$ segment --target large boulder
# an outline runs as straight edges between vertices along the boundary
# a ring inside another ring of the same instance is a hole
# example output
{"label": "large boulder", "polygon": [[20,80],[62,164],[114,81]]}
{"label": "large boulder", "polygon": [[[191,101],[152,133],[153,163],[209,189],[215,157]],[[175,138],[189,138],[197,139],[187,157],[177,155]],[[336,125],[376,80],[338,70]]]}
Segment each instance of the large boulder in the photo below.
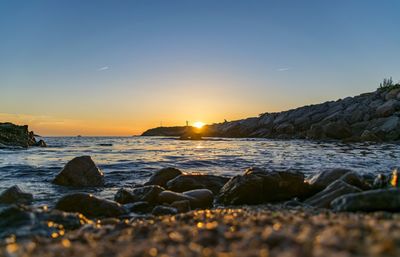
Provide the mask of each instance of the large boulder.
{"label": "large boulder", "polygon": [[218,194],[219,191],[230,178],[225,177],[212,175],[194,174],[188,175],[181,175],[169,181],[166,186],[167,189],[177,192],[182,192],[197,189],[207,189],[211,190],[214,194]]}
{"label": "large boulder", "polygon": [[7,204],[30,204],[33,200],[33,195],[29,193],[23,191],[16,185],[7,189],[0,194],[0,203]]}
{"label": "large boulder", "polygon": [[305,201],[306,204],[316,207],[323,208],[330,208],[331,206],[331,202],[335,199],[341,196],[346,194],[353,193],[362,192],[359,188],[352,186],[346,183],[341,180],[336,180],[327,187],[322,191],[311,197],[306,200]]}
{"label": "large boulder", "polygon": [[122,189],[118,190],[114,198],[115,201],[122,204],[137,202],[147,202],[152,204],[156,202],[159,194],[165,190],[165,189],[159,186],[155,185],[147,185],[149,186],[145,186],[131,189],[120,188]]}
{"label": "large boulder", "polygon": [[256,204],[289,200],[295,197],[303,198],[308,194],[310,189],[308,184],[304,183],[304,177],[303,173],[283,171],[267,171],[257,168],[253,168],[246,171],[244,175],[235,176],[228,181],[220,191],[217,201],[223,204],[229,205],[252,204]]}
{"label": "large boulder", "polygon": [[400,117],[394,115],[389,117],[376,119],[371,121],[368,127],[370,130],[380,138],[384,139],[386,141],[391,141],[400,139]]}
{"label": "large boulder", "polygon": [[149,180],[145,185],[158,185],[164,187],[166,186],[167,182],[173,179],[178,176],[183,174],[179,169],[168,167],[169,168],[164,168],[157,171],[151,176]]}
{"label": "large boulder", "polygon": [[15,146],[24,147],[35,146],[36,144],[36,140],[34,136],[34,133],[28,130],[28,126],[26,125],[21,126],[10,123],[0,123],[0,145],[9,146]]}
{"label": "large boulder", "polygon": [[378,211],[385,211],[396,212],[400,211],[400,190],[396,188],[391,189],[384,189],[372,190],[359,193],[348,194],[340,197],[331,202],[332,208],[336,211],[348,211],[352,212],[359,211],[367,212]]}
{"label": "large boulder", "polygon": [[91,194],[81,193],[75,193],[73,194],[67,195],[58,200],[55,207],[56,209],[68,212],[76,212],[81,213],[89,217],[117,217],[122,215],[126,213],[125,209],[118,203],[110,200],[102,199],[96,197]]}
{"label": "large boulder", "polygon": [[345,174],[351,172],[351,170],[347,169],[340,168],[336,168],[334,169],[330,169],[322,171],[312,176],[308,181],[313,187],[319,190],[323,190],[325,188],[330,184],[341,177]]}
{"label": "large boulder", "polygon": [[323,128],[324,133],[328,138],[337,139],[343,139],[348,138],[352,136],[351,128],[350,127],[346,122],[342,121],[339,121],[335,122],[330,122],[324,125]]}
{"label": "large boulder", "polygon": [[379,106],[376,110],[376,115],[379,117],[386,117],[391,115],[395,112],[400,109],[400,101],[399,101],[395,99],[390,99],[392,100],[387,101],[383,104]]}
{"label": "large boulder", "polygon": [[75,158],[68,162],[65,166],[52,182],[55,184],[66,186],[85,187],[104,186],[104,176],[103,172],[99,169],[93,161],[90,156],[81,156]]}

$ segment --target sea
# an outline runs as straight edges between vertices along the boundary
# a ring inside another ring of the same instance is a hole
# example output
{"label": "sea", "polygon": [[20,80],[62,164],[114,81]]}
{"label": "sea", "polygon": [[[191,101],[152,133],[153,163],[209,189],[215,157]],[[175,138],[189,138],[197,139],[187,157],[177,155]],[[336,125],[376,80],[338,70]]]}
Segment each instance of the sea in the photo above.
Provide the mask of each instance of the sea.
{"label": "sea", "polygon": [[[376,144],[368,143],[353,143],[349,144],[334,142],[321,142],[301,140],[279,140],[242,138],[238,139],[224,138],[209,138],[197,141],[185,141],[167,137],[45,137],[44,139],[49,146],[44,148],[34,147],[23,149],[14,148],[6,149],[0,149],[0,191],[17,184],[21,189],[34,194],[34,205],[47,205],[51,206],[63,195],[75,192],[87,192],[103,198],[112,199],[119,188],[124,187],[131,187],[146,182],[151,175],[159,169],[166,167],[174,167],[188,173],[199,173],[219,175],[229,177],[241,174],[249,167],[259,167],[269,170],[286,170],[299,171],[311,176],[319,171],[331,168],[349,168],[361,174],[368,174],[373,176],[379,173],[389,173],[394,169],[400,166],[400,145],[387,143]],[[99,168],[105,173],[106,186],[98,188],[72,188],[55,185],[51,183],[54,178],[61,170],[66,163],[76,156],[90,155]]]}

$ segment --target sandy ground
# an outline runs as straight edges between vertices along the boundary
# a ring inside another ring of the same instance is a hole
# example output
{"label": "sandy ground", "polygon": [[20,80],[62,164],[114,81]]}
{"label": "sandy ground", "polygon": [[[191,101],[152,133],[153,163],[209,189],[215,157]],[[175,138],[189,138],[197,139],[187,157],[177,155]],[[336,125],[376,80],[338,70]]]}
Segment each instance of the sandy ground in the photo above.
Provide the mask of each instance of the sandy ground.
{"label": "sandy ground", "polygon": [[194,211],[174,216],[164,216],[152,218],[120,221],[112,219],[103,220],[103,225],[96,224],[87,225],[76,231],[68,232],[53,239],[37,238],[27,242],[17,243],[10,241],[8,245],[1,246],[0,256],[69,256],[83,257],[100,256],[217,256],[223,257],[228,256],[319,256],[323,257],[330,256],[400,256],[400,214],[380,213],[363,214],[345,213],[335,213],[312,209],[283,209],[278,206],[264,206],[233,208],[221,208],[210,210]]}

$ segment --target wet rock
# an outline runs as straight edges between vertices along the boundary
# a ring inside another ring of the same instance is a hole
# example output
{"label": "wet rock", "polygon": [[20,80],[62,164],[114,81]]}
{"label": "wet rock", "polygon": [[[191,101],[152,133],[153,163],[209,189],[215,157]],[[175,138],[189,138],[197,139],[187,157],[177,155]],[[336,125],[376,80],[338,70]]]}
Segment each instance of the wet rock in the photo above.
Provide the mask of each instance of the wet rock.
{"label": "wet rock", "polygon": [[176,209],[177,209],[178,213],[184,213],[190,211],[191,209],[190,201],[186,200],[182,200],[180,201],[176,201],[170,204],[170,206]]}
{"label": "wet rock", "polygon": [[157,206],[152,210],[152,214],[156,216],[167,215],[174,215],[178,213],[177,209],[172,207],[164,206],[163,206],[159,205],[161,206]]}
{"label": "wet rock", "polygon": [[336,168],[335,169],[331,169],[323,171],[320,172],[315,175],[314,175],[308,180],[310,184],[319,190],[323,190],[325,188],[330,184],[341,177],[345,174],[352,171],[348,169]]}
{"label": "wet rock", "polygon": [[195,189],[197,190],[192,190],[184,192],[182,193],[186,196],[193,198],[193,200],[190,200],[190,204],[192,208],[200,208],[202,209],[207,208],[211,208],[213,205],[214,196],[212,192],[210,190],[206,189]]}
{"label": "wet rock", "polygon": [[293,134],[295,130],[294,126],[290,123],[285,123],[278,125],[276,128],[276,132],[282,134]]}
{"label": "wet rock", "polygon": [[29,193],[23,191],[16,185],[7,189],[0,194],[0,203],[7,204],[30,204],[33,200],[33,195]]}
{"label": "wet rock", "polygon": [[35,146],[42,147],[47,147],[47,145],[44,140],[39,140],[35,145]]}
{"label": "wet rock", "polygon": [[386,141],[390,141],[397,140],[400,138],[400,117],[394,115],[389,117],[376,119],[371,121],[368,128],[380,138]]}
{"label": "wet rock", "polygon": [[177,201],[187,200],[190,201],[194,201],[194,198],[191,197],[183,194],[167,190],[162,192],[161,192],[158,197],[158,203],[162,204],[165,203],[170,204]]}
{"label": "wet rock", "polygon": [[151,204],[156,202],[159,194],[166,189],[156,185],[147,185],[149,186],[145,186],[131,189],[120,188],[122,189],[118,190],[114,198],[115,201],[122,204],[131,203],[136,202],[143,201],[151,203]]}
{"label": "wet rock", "polygon": [[340,177],[340,179],[348,184],[356,187],[362,190],[369,190],[372,188],[370,184],[360,175],[355,172],[351,171],[352,172],[347,172],[347,173]]}
{"label": "wet rock", "polygon": [[173,202],[182,201],[189,201],[190,203],[191,208],[203,208],[201,209],[212,207],[213,199],[214,199],[213,195],[211,191],[206,189],[198,189],[194,190],[188,191],[181,193],[175,192],[167,190],[159,194],[158,201],[161,204],[172,204]]}
{"label": "wet rock", "polygon": [[336,180],[323,190],[310,198],[307,199],[304,203],[305,203],[312,206],[322,208],[330,208],[331,206],[331,202],[335,199],[343,195],[353,193],[360,192],[362,191],[358,188],[350,185],[341,180]]}
{"label": "wet rock", "polygon": [[124,205],[123,207],[129,212],[142,213],[147,213],[151,212],[154,206],[150,204],[149,203],[144,201],[140,201],[140,202],[129,203]]}
{"label": "wet rock", "polygon": [[98,198],[90,194],[82,193],[76,193],[67,195],[58,200],[55,207],[56,209],[68,212],[76,212],[81,213],[89,217],[117,217],[126,213],[125,209],[121,205],[116,202],[108,200]]}
{"label": "wet rock", "polygon": [[391,115],[395,112],[400,109],[400,101],[393,99],[392,99],[379,106],[376,110],[376,115],[379,117],[386,117]]}
{"label": "wet rock", "polygon": [[36,140],[34,136],[34,133],[28,130],[28,126],[27,125],[21,126],[10,123],[0,123],[0,145],[2,145],[6,147],[8,146],[27,147],[31,146],[35,146],[36,142]]}
{"label": "wet rock", "polygon": [[229,179],[225,177],[212,175],[194,174],[189,175],[181,175],[171,180],[167,184],[167,189],[177,192],[183,192],[196,189],[207,189],[211,190],[214,194],[218,194],[219,191]]}
{"label": "wet rock", "polygon": [[359,211],[367,212],[378,211],[386,211],[395,212],[400,211],[400,190],[395,188],[391,189],[382,189],[366,191],[364,192],[345,195],[334,200],[331,204],[332,208],[336,211],[348,211],[352,212]]}
{"label": "wet rock", "polygon": [[149,180],[145,185],[158,185],[164,187],[166,186],[167,182],[173,179],[178,176],[183,174],[179,169],[168,167],[169,168],[164,168],[157,171],[151,176]]}
{"label": "wet rock", "polygon": [[66,186],[86,187],[97,186],[104,186],[104,175],[100,169],[96,165],[93,161],[90,156],[80,156],[82,157],[77,157],[67,163],[65,166],[52,182],[55,184]]}
{"label": "wet rock", "polygon": [[304,175],[300,173],[284,171],[266,171],[257,168],[253,168],[246,171],[244,175],[231,178],[224,186],[221,190],[217,198],[218,202],[228,205],[253,204],[257,204],[271,202],[276,202],[289,200],[295,197],[299,197],[301,198],[308,194],[309,187],[308,184],[304,183]]}

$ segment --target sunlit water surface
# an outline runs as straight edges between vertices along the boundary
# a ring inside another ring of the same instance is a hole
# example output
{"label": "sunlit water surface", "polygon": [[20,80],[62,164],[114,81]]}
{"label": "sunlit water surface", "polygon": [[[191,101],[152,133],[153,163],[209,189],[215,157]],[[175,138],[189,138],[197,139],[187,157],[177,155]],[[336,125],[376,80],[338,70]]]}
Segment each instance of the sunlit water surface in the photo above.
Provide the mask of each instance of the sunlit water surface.
{"label": "sunlit water surface", "polygon": [[[269,169],[298,170],[310,175],[323,169],[335,167],[341,167],[350,168],[361,173],[369,173],[388,172],[399,165],[400,155],[400,144],[370,144],[364,143],[356,144],[322,143],[299,140],[236,139],[214,139],[199,141],[182,141],[171,138],[147,137],[52,137],[44,139],[50,147],[44,148],[31,148],[24,150],[10,150],[0,149],[0,191],[15,184],[27,191],[33,193],[37,204],[54,204],[55,199],[64,194],[75,191],[84,191],[93,193],[99,196],[111,199],[117,190],[122,187],[145,182],[153,172],[160,168],[172,166],[188,172],[200,172],[228,176],[240,174],[248,167],[257,166]],[[82,155],[90,155],[105,174],[106,184],[105,188],[79,189],[74,189],[53,185],[51,181],[67,162],[73,158]]]}

